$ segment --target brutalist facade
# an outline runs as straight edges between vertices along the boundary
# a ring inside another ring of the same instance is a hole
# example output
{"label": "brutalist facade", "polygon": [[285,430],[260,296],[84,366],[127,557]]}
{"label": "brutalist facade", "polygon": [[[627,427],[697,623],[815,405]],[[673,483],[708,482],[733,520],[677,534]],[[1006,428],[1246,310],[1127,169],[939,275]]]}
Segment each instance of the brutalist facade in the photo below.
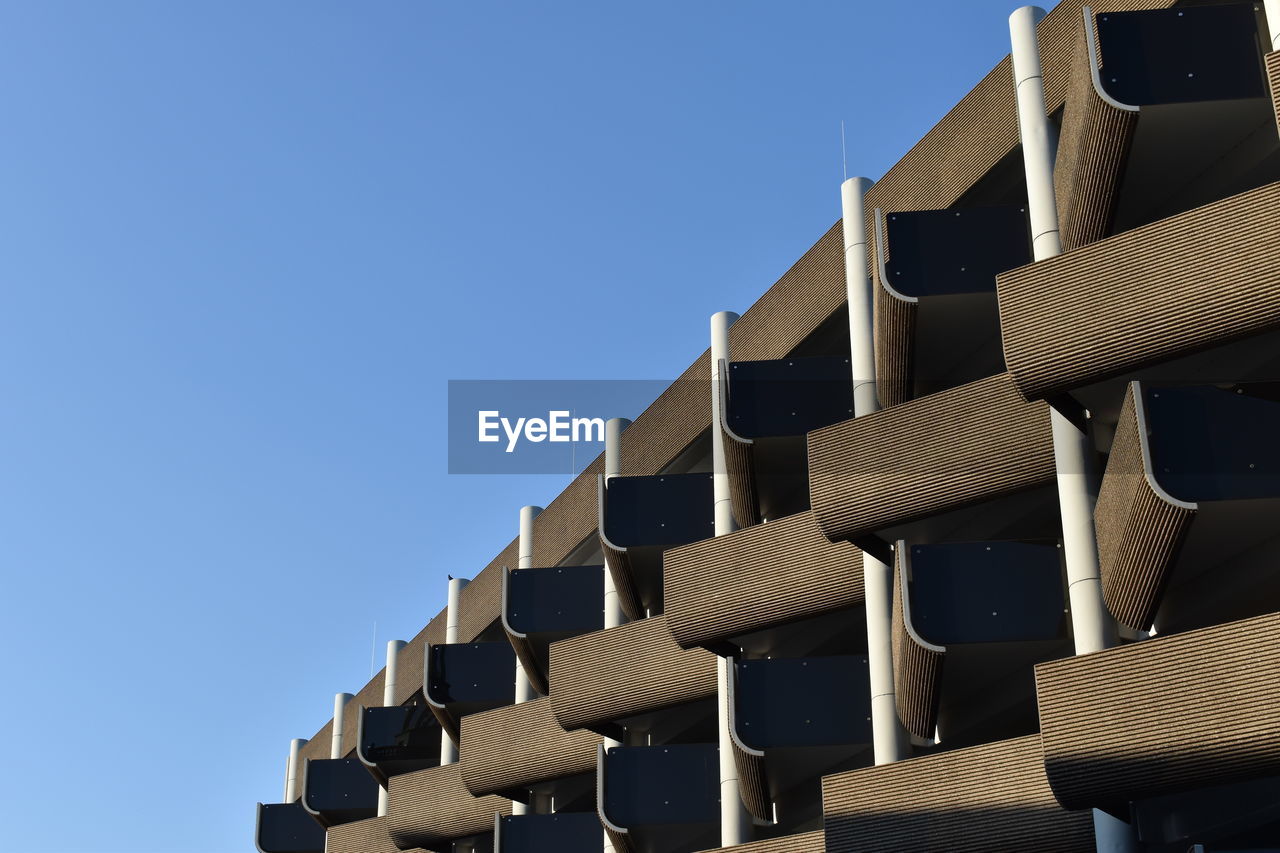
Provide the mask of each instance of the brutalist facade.
{"label": "brutalist facade", "polygon": [[856,179],[843,187],[844,216],[743,315],[712,318],[712,345],[633,424],[611,423],[611,445],[543,511],[520,511],[521,531],[408,645],[391,647],[392,673],[382,672],[296,751],[283,803],[258,807],[257,845],[265,853],[392,853],[396,851],[693,851],[729,846],[745,851],[1256,851],[1280,849],[1280,186],[1280,3],[1063,2],[1046,16],[1022,9],[1010,19],[1015,57],[1004,59],[875,185]]}

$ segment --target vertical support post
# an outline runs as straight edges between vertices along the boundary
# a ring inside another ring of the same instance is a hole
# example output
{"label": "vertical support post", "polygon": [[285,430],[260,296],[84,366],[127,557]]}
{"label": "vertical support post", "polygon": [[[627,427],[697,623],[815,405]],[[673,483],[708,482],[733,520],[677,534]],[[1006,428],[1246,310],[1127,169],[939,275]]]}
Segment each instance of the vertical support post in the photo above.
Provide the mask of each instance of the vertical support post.
{"label": "vertical support post", "polygon": [[[711,357],[711,429],[713,456],[713,492],[715,536],[725,535],[735,530],[723,435],[720,426],[720,382],[728,380],[720,375],[720,364],[730,362],[729,328],[740,318],[736,313],[725,311],[714,314],[710,319]],[[750,841],[751,819],[741,798],[739,777],[730,734],[730,710],[728,704],[728,670],[733,664],[732,657],[720,657],[717,667],[720,800],[721,812],[721,848]]]}
{"label": "vertical support post", "polygon": [[[870,261],[866,229],[865,197],[872,182],[863,176],[843,181],[841,192],[846,288],[849,311],[850,352],[855,418],[879,411],[874,355],[872,283],[868,273]],[[897,714],[892,652],[892,567],[864,552],[863,565],[874,762],[878,765],[895,762],[908,756],[906,733]]]}
{"label": "vertical support post", "polygon": [[299,798],[298,781],[301,748],[308,743],[307,739],[296,738],[291,740],[289,753],[287,761],[283,803],[287,804],[295,801]]}
{"label": "vertical support post", "polygon": [[330,759],[341,759],[344,754],[343,743],[345,731],[345,708],[349,701],[354,698],[352,694],[346,693],[337,693],[334,698],[333,717],[331,728],[331,740]]}
{"label": "vertical support post", "polygon": [[[460,614],[460,592],[469,583],[469,579],[450,577],[449,581],[446,617],[446,631],[445,644],[453,644],[458,642]],[[457,745],[447,732],[442,732],[441,743],[441,765],[457,763],[458,755]]]}
{"label": "vertical support post", "polygon": [[1280,51],[1280,0],[1264,0],[1264,10],[1267,21],[1270,49],[1272,51]]}
{"label": "vertical support post", "polygon": [[[383,707],[392,707],[398,704],[396,698],[398,675],[398,653],[407,644],[403,640],[393,640],[387,642],[386,651],[386,664],[384,672],[384,686],[382,702]],[[379,786],[379,797],[377,809],[377,816],[386,816],[389,804],[387,787]]]}
{"label": "vertical support post", "polygon": [[[621,447],[622,433],[632,422],[627,418],[612,418],[607,421],[605,429],[604,474],[606,485],[611,478],[621,475]],[[624,624],[625,617],[612,574],[606,565],[603,570],[603,624],[605,629],[614,628]],[[604,831],[602,850],[606,853],[614,853],[614,846],[608,833]],[[602,747],[602,754],[610,748],[621,746],[621,742],[605,736]],[[596,795],[601,796],[599,790]]]}
{"label": "vertical support post", "polygon": [[[534,520],[542,511],[541,507],[529,505],[521,508],[519,518],[518,552],[517,569],[526,569],[534,567]],[[517,655],[514,666],[515,688],[515,703],[528,702],[536,697],[532,685],[524,671],[522,662]],[[530,805],[517,799],[512,801],[512,815],[521,815],[529,813]]]}
{"label": "vertical support post", "polygon": [[[1093,517],[1094,498],[1089,487],[1092,477],[1092,449],[1088,437],[1057,410],[1051,409],[1052,431],[1071,616],[1076,654],[1085,654],[1106,648],[1115,642],[1115,627],[1103,599]],[[1047,116],[1036,26],[1047,14],[1042,8],[1027,6],[1016,10],[1009,18],[1013,71],[1033,239],[1033,257],[1036,262],[1062,253],[1053,176],[1057,134]],[[1095,836],[1098,853],[1123,853],[1137,849],[1131,826],[1096,809],[1094,813]]]}

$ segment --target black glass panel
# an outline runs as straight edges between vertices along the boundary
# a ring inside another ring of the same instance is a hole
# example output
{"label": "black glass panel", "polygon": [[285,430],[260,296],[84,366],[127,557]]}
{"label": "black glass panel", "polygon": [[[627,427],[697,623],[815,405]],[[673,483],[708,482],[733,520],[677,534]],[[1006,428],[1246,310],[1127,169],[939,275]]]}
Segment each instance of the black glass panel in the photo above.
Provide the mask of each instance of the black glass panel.
{"label": "black glass panel", "polygon": [[428,652],[430,656],[430,679],[427,687],[429,698],[440,704],[485,705],[496,707],[514,702],[514,652],[508,642],[486,642],[480,643],[431,645]]}
{"label": "black glass panel", "polygon": [[377,806],[379,786],[362,763],[356,759],[309,760],[306,767],[304,801],[309,809],[320,813],[333,822],[344,822],[375,816]]}
{"label": "black glass panel", "polygon": [[441,729],[437,720],[425,704],[401,706],[365,708],[362,715],[360,753],[365,760],[378,764],[405,762],[424,762],[439,761]]}
{"label": "black glass panel", "polygon": [[284,804],[259,804],[257,817],[256,842],[258,849],[264,853],[323,853],[325,845],[325,831],[310,814],[306,812],[300,802]]}
{"label": "black glass panel", "polygon": [[1096,15],[1101,54],[1101,82],[1106,92],[1118,101],[1135,106],[1200,101],[1263,97],[1266,93],[1258,44],[1257,23],[1252,4],[1242,5],[1176,7],[1169,9],[1105,13]]}
{"label": "black glass panel", "polygon": [[1003,541],[911,546],[911,581],[909,589],[912,625],[924,640],[937,644],[1031,641],[1055,639],[1063,634],[1065,620],[1060,551],[1056,544]]}
{"label": "black glass panel", "polygon": [[506,618],[511,628],[520,633],[585,633],[603,628],[603,565],[524,569],[512,571],[508,577]]}
{"label": "black glass panel", "polygon": [[592,811],[553,814],[521,815],[501,818],[501,850],[497,853],[545,853],[549,851],[568,853],[600,853],[602,840],[602,826],[596,813]]}
{"label": "black glass panel", "polygon": [[719,820],[718,781],[718,748],[713,744],[680,745],[610,748],[606,762],[605,795],[605,813],[615,824],[627,828],[651,825],[714,822]]}
{"label": "black glass panel", "polygon": [[1153,474],[1163,488],[1176,498],[1187,501],[1267,498],[1280,496],[1280,444],[1275,440],[1280,431],[1280,382],[1229,386],[1142,386]]}
{"label": "black glass panel", "polygon": [[606,536],[614,544],[621,547],[649,546],[675,546],[702,540],[714,536],[714,513],[711,473],[671,474],[631,477],[615,477],[609,480],[606,492]]}
{"label": "black glass panel", "polygon": [[869,715],[869,679],[867,658],[863,656],[829,656],[798,659],[762,659],[738,661],[735,697],[738,734],[745,744],[756,749],[795,746],[819,746],[869,743],[871,734]]}
{"label": "black glass panel", "polygon": [[995,291],[995,275],[1031,262],[1029,229],[1024,209],[1017,207],[995,207],[889,213],[884,217],[890,254],[886,269],[889,287],[907,296],[916,297]]}
{"label": "black glass panel", "polygon": [[729,364],[728,405],[728,423],[733,432],[745,438],[804,435],[808,432],[852,417],[852,382],[849,359],[840,357],[818,357],[736,362]]}
{"label": "black glass panel", "polygon": [[1184,851],[1193,843],[1210,844],[1209,850],[1265,850],[1267,844],[1280,849],[1280,776],[1187,791],[1133,802],[1132,807],[1133,824],[1142,842],[1153,845],[1172,845],[1177,851]]}

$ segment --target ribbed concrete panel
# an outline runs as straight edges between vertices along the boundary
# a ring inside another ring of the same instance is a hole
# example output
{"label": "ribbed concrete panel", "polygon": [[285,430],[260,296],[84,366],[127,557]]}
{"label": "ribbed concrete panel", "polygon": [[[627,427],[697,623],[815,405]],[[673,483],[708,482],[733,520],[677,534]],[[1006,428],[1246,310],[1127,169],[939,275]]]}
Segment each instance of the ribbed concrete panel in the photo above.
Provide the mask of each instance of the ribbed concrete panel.
{"label": "ribbed concrete panel", "polygon": [[604,725],[622,718],[713,696],[717,689],[717,657],[703,649],[684,650],[673,640],[665,617],[659,616],[553,643],[550,648],[550,700],[555,718],[567,730]]}
{"label": "ribbed concrete panel", "polygon": [[550,699],[546,697],[462,717],[459,763],[464,784],[475,795],[495,794],[528,787],[539,782],[594,771],[600,736],[586,730],[566,732],[552,714]]}
{"label": "ribbed concrete panel", "polygon": [[745,749],[738,739],[734,738],[732,742],[735,766],[739,776],[740,796],[748,812],[757,819],[763,821],[771,821],[773,817],[772,808],[772,799],[770,795],[765,762],[763,754]]}
{"label": "ribbed concrete panel", "polygon": [[725,848],[714,848],[700,853],[718,853],[725,850],[736,851],[740,853],[818,853],[824,849],[823,831],[813,831],[745,844],[735,845]]}
{"label": "ribbed concrete panel", "polygon": [[460,607],[461,611],[458,624],[459,635],[458,642],[463,643],[471,642],[500,617],[501,596],[502,566],[487,567],[474,577],[468,585],[463,588],[459,596]]}
{"label": "ribbed concrete panel", "polygon": [[1018,390],[1028,399],[1038,399],[1221,344],[1280,327],[1280,242],[1273,238],[1280,229],[1280,183],[1274,183],[1089,245],[1078,250],[1005,273],[997,278],[1005,358]]}
{"label": "ribbed concrete panel", "polygon": [[945,649],[925,642],[918,636],[909,623],[909,609],[908,590],[902,562],[903,545],[899,542],[899,547],[895,550],[892,629],[895,701],[899,718],[910,733],[922,738],[931,738],[935,736],[940,701]]}
{"label": "ribbed concrete panel", "polygon": [[876,365],[877,393],[883,408],[899,405],[911,399],[914,385],[914,345],[918,303],[905,301],[889,291],[879,279],[879,265],[877,265],[874,310],[874,344]]}
{"label": "ribbed concrete panel", "polygon": [[1136,798],[1280,774],[1280,621],[1280,613],[1153,639],[1106,651],[1037,665],[1037,691],[1046,770],[1057,799],[1069,808],[1118,807]]}
{"label": "ribbed concrete panel", "polygon": [[1146,426],[1138,417],[1136,403],[1137,383],[1131,383],[1127,391],[1095,508],[1095,524],[1104,597],[1111,612],[1121,623],[1138,630],[1147,630],[1152,624],[1181,546],[1196,514],[1196,510],[1173,504],[1152,486],[1153,479],[1143,449],[1143,436]]}
{"label": "ribbed concrete panel", "polygon": [[821,533],[812,512],[805,512],[664,552],[664,611],[671,634],[683,648],[711,647],[727,638],[858,604],[863,600],[861,551],[848,543],[831,543]]}
{"label": "ribbed concrete panel", "polygon": [[898,406],[809,433],[810,494],[813,512],[823,533],[833,541],[857,538],[885,528],[934,515],[1052,481],[1055,475],[1048,405],[1026,402],[1019,396],[1008,374],[998,375],[916,399]]}
{"label": "ribbed concrete panel", "polygon": [[720,427],[722,433],[727,475],[729,480],[731,504],[734,518],[739,527],[745,528],[760,524],[760,517],[754,463],[754,442],[738,436],[725,426],[726,406],[722,402]]}
{"label": "ribbed concrete panel", "polygon": [[[386,817],[375,817],[332,827],[327,830],[325,853],[402,853],[391,839]],[[414,848],[407,853],[427,853],[420,848]]]}
{"label": "ribbed concrete panel", "polygon": [[1069,812],[1058,805],[1045,775],[1039,737],[1034,735],[825,777],[822,782],[826,850],[835,853],[896,853],[989,853],[993,851],[1043,851],[1091,853],[1095,850],[1091,812]]}
{"label": "ribbed concrete panel", "polygon": [[511,800],[495,796],[474,797],[463,784],[459,765],[455,763],[395,776],[390,779],[387,825],[391,839],[403,851],[417,846],[432,847],[446,841],[492,830],[495,812],[508,816],[512,810]]}
{"label": "ribbed concrete panel", "polygon": [[1138,112],[1118,109],[1103,101],[1094,90],[1083,21],[1077,21],[1077,38],[1071,65],[1054,172],[1054,180],[1063,248],[1068,251],[1104,238],[1110,231],[1122,179],[1138,120]]}
{"label": "ribbed concrete panel", "polygon": [[606,569],[610,574],[617,592],[619,605],[629,620],[643,619],[644,612],[637,583],[636,572],[627,549],[615,546],[604,534],[605,524],[606,481],[602,475],[596,478],[597,492],[596,513],[598,538],[605,561]]}

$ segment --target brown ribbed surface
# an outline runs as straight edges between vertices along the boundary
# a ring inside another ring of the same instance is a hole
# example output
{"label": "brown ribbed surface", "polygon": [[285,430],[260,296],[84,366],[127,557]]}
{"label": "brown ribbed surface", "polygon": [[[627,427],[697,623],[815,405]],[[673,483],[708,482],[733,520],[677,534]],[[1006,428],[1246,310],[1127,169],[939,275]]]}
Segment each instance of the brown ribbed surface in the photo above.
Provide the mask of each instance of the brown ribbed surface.
{"label": "brown ribbed surface", "polygon": [[1280,242],[1274,238],[1280,227],[1280,183],[1274,183],[1098,242],[1073,252],[1004,273],[997,278],[1005,359],[1021,393],[1029,399],[1041,398],[1233,340],[1280,327]]}
{"label": "brown ribbed surface", "polygon": [[701,853],[717,853],[724,850],[739,851],[739,853],[819,853],[824,850],[823,832],[819,830],[728,847],[701,851]]}
{"label": "brown ribbed surface", "polygon": [[1115,109],[1100,98],[1093,86],[1083,22],[1079,22],[1054,171],[1054,180],[1063,248],[1068,251],[1104,238],[1110,231],[1121,182],[1138,119],[1138,112]]}
{"label": "brown ribbed surface", "polygon": [[613,846],[615,853],[636,853],[637,847],[632,843],[630,834],[625,832],[618,832],[611,829],[608,826],[604,826],[605,833],[608,835]]}
{"label": "brown ribbed surface", "polygon": [[458,643],[470,643],[500,617],[501,589],[503,565],[487,567],[474,577],[461,591],[459,596],[460,610],[458,625],[459,636]]}
{"label": "brown ribbed surface", "polygon": [[[390,837],[386,817],[376,817],[331,827],[327,830],[325,853],[402,853]],[[414,848],[407,853],[427,853],[420,848]]]}
{"label": "brown ribbed surface", "polygon": [[556,719],[567,730],[609,723],[618,719],[712,696],[717,690],[717,658],[703,649],[685,650],[675,644],[663,615],[552,643],[550,654],[550,699]]}
{"label": "brown ribbed surface", "polygon": [[1280,774],[1280,615],[1274,614],[1150,640],[1115,649],[1037,665],[1036,682],[1046,769],[1057,798],[1069,808],[1120,805],[1131,799]]}
{"label": "brown ribbed surface", "polygon": [[550,699],[545,697],[534,700],[462,717],[459,762],[463,782],[472,793],[478,795],[498,793],[528,787],[536,783],[595,770],[599,736],[587,730],[565,732],[552,715]]}
{"label": "brown ribbed surface", "polygon": [[1007,373],[998,375],[910,401],[898,406],[809,433],[810,494],[813,511],[823,533],[832,541],[849,539],[1054,480],[1055,473],[1048,407],[1045,403],[1028,403],[1019,397]]}
{"label": "brown ribbed surface", "polygon": [[387,825],[392,841],[402,849],[423,846],[429,847],[447,840],[492,831],[495,813],[510,815],[512,810],[511,800],[496,796],[474,797],[463,784],[457,763],[390,777]]}
{"label": "brown ribbed surface", "polygon": [[922,738],[933,738],[936,731],[945,653],[920,645],[906,626],[906,586],[903,580],[902,551],[901,545],[895,552],[893,587],[893,615],[892,628],[895,702],[899,718],[910,733]]}
{"label": "brown ribbed surface", "polygon": [[773,820],[772,799],[769,793],[764,757],[743,749],[736,739],[731,739],[733,746],[733,758],[739,776],[740,796],[748,812],[758,819],[764,821]]}
{"label": "brown ribbed surface", "polygon": [[855,605],[863,600],[862,551],[847,543],[828,541],[818,528],[812,512],[808,511],[670,550],[664,553],[664,601],[666,621],[674,638],[682,647],[711,646],[732,636]]}
{"label": "brown ribbed surface", "polygon": [[723,442],[733,516],[739,527],[750,527],[760,523],[754,464],[754,443],[740,441],[726,430],[722,429]]}
{"label": "brown ribbed surface", "polygon": [[1094,512],[1103,594],[1108,607],[1117,620],[1134,629],[1146,630],[1151,627],[1179,551],[1197,511],[1171,504],[1153,490],[1148,480],[1141,448],[1141,435],[1146,426],[1137,419],[1134,395],[1140,390],[1136,383],[1130,383],[1122,408]]}
{"label": "brown ribbed surface", "polygon": [[877,394],[884,409],[900,404],[912,399],[914,386],[914,347],[917,310],[917,303],[905,301],[888,292],[879,280],[877,264],[874,319],[874,345],[876,366]]}
{"label": "brown ribbed surface", "polygon": [[1092,815],[1089,811],[1071,812],[1058,807],[1045,775],[1038,735],[1028,736],[830,776],[822,779],[826,849],[832,853],[903,852],[988,853],[992,851],[1090,851],[1094,850]]}
{"label": "brown ribbed surface", "polygon": [[532,646],[527,639],[513,634],[504,627],[504,632],[522,666],[523,674],[538,693],[545,695],[550,691],[545,675],[540,668],[540,662]]}
{"label": "brown ribbed surface", "polygon": [[597,477],[597,495],[596,516],[598,521],[599,539],[607,570],[613,580],[619,604],[629,620],[636,620],[643,617],[644,612],[634,575],[634,570],[627,550],[613,547],[605,538],[603,534],[605,527],[605,480],[601,477]]}
{"label": "brown ribbed surface", "polygon": [[1277,119],[1277,126],[1280,130],[1280,51],[1267,53],[1264,58],[1266,74],[1268,80],[1273,106]]}

